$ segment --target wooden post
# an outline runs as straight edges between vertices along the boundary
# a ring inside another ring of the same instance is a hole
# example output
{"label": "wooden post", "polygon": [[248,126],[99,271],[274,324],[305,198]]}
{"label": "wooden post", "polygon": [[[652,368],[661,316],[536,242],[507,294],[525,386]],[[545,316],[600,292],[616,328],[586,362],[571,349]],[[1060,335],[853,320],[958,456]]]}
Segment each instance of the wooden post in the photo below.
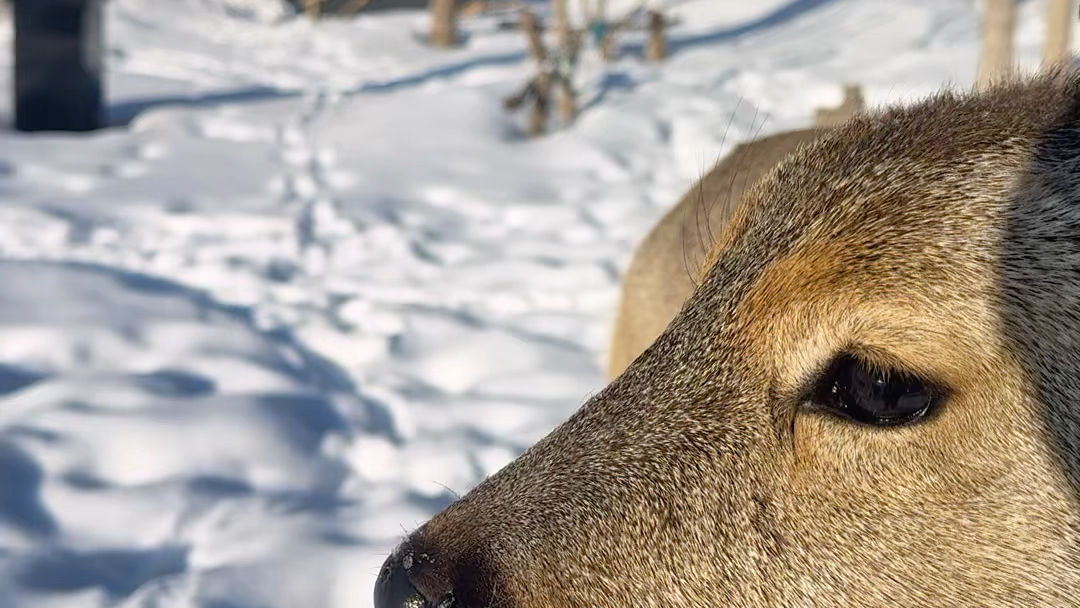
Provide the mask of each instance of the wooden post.
{"label": "wooden post", "polygon": [[15,96],[16,128],[21,131],[86,131],[100,128],[103,123],[102,83],[103,41],[101,0],[14,0],[15,51]]}
{"label": "wooden post", "polygon": [[564,121],[569,122],[575,118],[577,113],[576,92],[571,83],[561,79],[560,84],[559,107],[561,117]]}
{"label": "wooden post", "polygon": [[1048,65],[1058,63],[1071,58],[1071,30],[1074,0],[1050,0],[1047,15],[1046,41],[1044,55],[1044,64]]}
{"label": "wooden post", "polygon": [[1012,68],[1012,51],[1017,8],[1015,0],[985,0],[985,11],[983,23],[981,53],[979,60],[976,87],[982,89],[1008,75]]}
{"label": "wooden post", "polygon": [[539,136],[545,132],[549,113],[549,104],[551,88],[551,78],[549,74],[545,72],[540,72],[537,76],[534,82],[536,87],[534,103],[532,104],[527,131],[530,136]]}
{"label": "wooden post", "polygon": [[666,58],[665,20],[663,15],[659,10],[653,9],[648,10],[648,23],[649,37],[647,49],[647,57],[648,61],[656,63],[662,62]]}
{"label": "wooden post", "polygon": [[609,62],[614,60],[616,58],[615,39],[614,34],[609,27],[602,39],[600,45],[600,51],[602,59]]}
{"label": "wooden post", "polygon": [[546,71],[546,64],[548,57],[547,49],[544,45],[541,34],[541,27],[534,13],[527,8],[522,11],[521,27],[526,36],[532,58],[538,63],[539,71],[532,83],[534,87],[532,103],[527,131],[530,136],[536,136],[544,133],[548,119],[551,91],[551,77]]}
{"label": "wooden post", "polygon": [[308,18],[315,20],[319,19],[321,0],[303,0],[303,5],[304,11]]}
{"label": "wooden post", "polygon": [[846,84],[844,88],[844,96],[840,105],[835,108],[819,108],[815,114],[815,127],[833,127],[845,122],[855,114],[865,109],[865,100],[860,86],[856,84]]}
{"label": "wooden post", "polygon": [[535,15],[528,7],[521,9],[520,27],[527,39],[530,55],[537,65],[537,71],[526,83],[522,90],[504,100],[504,107],[508,110],[515,110],[526,104],[530,105],[526,133],[534,138],[545,132],[550,115],[553,96],[558,95],[559,112],[565,121],[571,121],[577,114],[576,95],[572,82],[573,70],[582,40],[582,33],[570,30],[565,33],[564,44],[551,51],[544,44],[541,27]]}
{"label": "wooden post", "polygon": [[576,91],[573,86],[573,64],[575,63],[582,44],[582,32],[578,31],[569,34],[565,46],[560,49],[560,53],[567,63],[558,78],[560,116],[566,122],[572,121],[577,115]]}
{"label": "wooden post", "polygon": [[526,36],[532,58],[538,63],[543,64],[547,58],[547,52],[542,40],[540,26],[535,14],[529,9],[523,9],[521,19],[521,28]]}
{"label": "wooden post", "polygon": [[602,59],[605,61],[612,61],[616,59],[617,52],[615,45],[615,39],[616,29],[608,16],[606,0],[597,0],[596,18],[605,25],[604,32],[599,45]]}
{"label": "wooden post", "polygon": [[432,27],[430,39],[432,46],[447,48],[454,46],[457,41],[456,22],[456,0],[430,0],[429,5],[432,21]]}
{"label": "wooden post", "polygon": [[570,43],[570,26],[567,3],[567,0],[552,0],[552,9],[553,25],[556,35],[556,43],[560,48]]}

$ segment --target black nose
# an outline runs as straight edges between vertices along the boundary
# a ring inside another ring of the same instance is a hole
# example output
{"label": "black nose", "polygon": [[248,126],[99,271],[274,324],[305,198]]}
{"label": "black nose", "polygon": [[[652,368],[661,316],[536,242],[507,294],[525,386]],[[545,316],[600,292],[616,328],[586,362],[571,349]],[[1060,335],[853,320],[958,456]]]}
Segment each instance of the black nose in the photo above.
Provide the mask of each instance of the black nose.
{"label": "black nose", "polygon": [[512,608],[513,603],[504,590],[508,588],[507,583],[497,579],[499,571],[493,567],[492,550],[488,547],[477,548],[471,545],[465,550],[448,543],[438,543],[422,528],[400,545],[384,563],[374,586],[374,608],[488,608],[492,606]]}
{"label": "black nose", "polygon": [[411,552],[399,550],[393,553],[383,564],[374,588],[374,608],[451,608],[453,604],[452,598],[437,598],[433,600],[428,600],[416,589],[409,576],[421,566]]}

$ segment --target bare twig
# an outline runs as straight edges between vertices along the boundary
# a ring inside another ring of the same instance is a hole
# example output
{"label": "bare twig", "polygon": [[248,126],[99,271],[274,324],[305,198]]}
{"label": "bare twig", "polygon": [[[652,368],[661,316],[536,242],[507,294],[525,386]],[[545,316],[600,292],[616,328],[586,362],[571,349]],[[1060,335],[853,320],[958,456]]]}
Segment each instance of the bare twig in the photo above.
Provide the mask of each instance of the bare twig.
{"label": "bare twig", "polygon": [[572,120],[577,114],[577,101],[572,79],[583,37],[583,31],[567,27],[559,36],[559,44],[551,50],[545,45],[542,28],[535,14],[526,7],[521,11],[520,26],[526,36],[531,56],[536,62],[537,70],[520,91],[504,100],[504,107],[508,110],[516,110],[530,103],[527,132],[531,137],[544,133],[550,114],[553,94],[558,94],[559,115],[566,121]]}
{"label": "bare twig", "polygon": [[665,30],[666,26],[665,19],[662,13],[657,10],[648,10],[648,23],[649,37],[647,49],[647,59],[652,62],[658,63],[664,60],[666,56],[666,34]]}

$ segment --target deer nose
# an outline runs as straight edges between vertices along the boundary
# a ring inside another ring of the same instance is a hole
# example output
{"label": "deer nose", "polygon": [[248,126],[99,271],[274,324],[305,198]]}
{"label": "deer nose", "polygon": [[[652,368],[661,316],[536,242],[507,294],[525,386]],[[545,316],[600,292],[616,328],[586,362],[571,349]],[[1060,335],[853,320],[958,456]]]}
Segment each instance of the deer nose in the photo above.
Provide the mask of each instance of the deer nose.
{"label": "deer nose", "polygon": [[415,588],[409,578],[408,571],[413,564],[409,563],[410,568],[405,567],[405,558],[396,551],[382,565],[374,590],[374,608],[425,608],[429,604],[425,599]]}
{"label": "deer nose", "polygon": [[414,585],[412,579],[423,566],[416,560],[411,552],[398,549],[384,563],[381,569],[374,588],[374,608],[451,608],[454,604],[448,593],[440,598],[427,599]]}
{"label": "deer nose", "polygon": [[465,540],[462,536],[431,530],[426,524],[401,543],[383,564],[374,587],[374,608],[487,608],[494,606],[513,608],[514,603],[507,593],[508,583],[497,560],[498,556],[490,541]]}

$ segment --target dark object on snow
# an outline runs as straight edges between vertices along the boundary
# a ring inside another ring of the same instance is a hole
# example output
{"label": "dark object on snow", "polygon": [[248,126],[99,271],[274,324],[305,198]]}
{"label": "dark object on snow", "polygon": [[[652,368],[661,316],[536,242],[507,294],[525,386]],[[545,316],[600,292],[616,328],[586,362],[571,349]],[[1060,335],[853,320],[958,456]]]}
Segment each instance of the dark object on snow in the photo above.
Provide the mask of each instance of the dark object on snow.
{"label": "dark object on snow", "polygon": [[87,131],[99,128],[103,123],[102,65],[103,61],[102,0],[14,0],[15,48],[15,88],[16,128],[22,131]]}
{"label": "dark object on snow", "polygon": [[[360,12],[367,13],[373,13],[390,10],[411,9],[425,9],[428,5],[428,0],[370,0],[358,6],[357,0],[323,0],[320,6],[320,14],[324,16],[343,16],[348,17]],[[286,0],[299,12],[304,12],[303,0]]]}

